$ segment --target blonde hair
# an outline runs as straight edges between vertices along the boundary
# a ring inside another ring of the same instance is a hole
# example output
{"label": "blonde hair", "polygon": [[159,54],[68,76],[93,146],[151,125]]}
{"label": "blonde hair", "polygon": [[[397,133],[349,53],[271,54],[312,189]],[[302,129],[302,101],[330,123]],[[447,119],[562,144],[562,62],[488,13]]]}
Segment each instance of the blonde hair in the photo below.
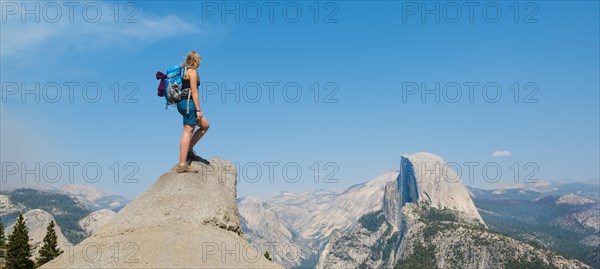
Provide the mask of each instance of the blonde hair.
{"label": "blonde hair", "polygon": [[198,67],[200,63],[201,59],[201,58],[198,52],[194,51],[192,51],[187,54],[186,59],[184,63],[182,63],[182,66],[189,66]]}

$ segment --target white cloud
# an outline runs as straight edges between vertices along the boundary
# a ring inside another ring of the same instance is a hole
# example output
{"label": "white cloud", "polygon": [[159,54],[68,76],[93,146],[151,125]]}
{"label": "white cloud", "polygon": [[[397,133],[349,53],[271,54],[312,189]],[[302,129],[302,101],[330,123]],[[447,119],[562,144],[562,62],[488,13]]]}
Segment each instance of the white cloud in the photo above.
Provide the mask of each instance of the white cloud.
{"label": "white cloud", "polygon": [[493,153],[493,157],[507,157],[512,155],[513,154],[509,151],[496,151]]}
{"label": "white cloud", "polygon": [[125,45],[134,46],[144,43],[156,41],[192,33],[196,34],[206,32],[191,23],[173,15],[156,15],[140,12],[136,12],[135,22],[127,23],[120,21],[116,22],[109,12],[111,7],[107,3],[99,2],[104,15],[95,23],[86,21],[83,17],[74,16],[72,20],[65,15],[55,22],[50,22],[42,18],[38,23],[33,16],[25,17],[27,21],[21,22],[21,13],[3,17],[1,36],[0,46],[2,58],[11,57],[27,57],[33,52],[57,53],[78,50],[121,47]]}

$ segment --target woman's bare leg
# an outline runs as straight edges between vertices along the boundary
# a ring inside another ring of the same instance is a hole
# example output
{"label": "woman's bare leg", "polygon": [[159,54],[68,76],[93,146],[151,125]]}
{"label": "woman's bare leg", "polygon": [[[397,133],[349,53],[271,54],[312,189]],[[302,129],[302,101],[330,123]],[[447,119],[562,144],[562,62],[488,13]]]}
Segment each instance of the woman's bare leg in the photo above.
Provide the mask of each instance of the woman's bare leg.
{"label": "woman's bare leg", "polygon": [[207,121],[206,117],[202,117],[201,122],[199,125],[200,128],[196,130],[196,131],[191,138],[190,145],[189,149],[192,149],[196,144],[204,135],[210,127],[208,120]]}
{"label": "woman's bare leg", "polygon": [[195,126],[196,125],[184,124],[184,128],[182,137],[180,143],[180,154],[179,163],[185,163],[187,158],[187,154],[190,148],[190,140],[192,137],[192,133],[194,132]]}

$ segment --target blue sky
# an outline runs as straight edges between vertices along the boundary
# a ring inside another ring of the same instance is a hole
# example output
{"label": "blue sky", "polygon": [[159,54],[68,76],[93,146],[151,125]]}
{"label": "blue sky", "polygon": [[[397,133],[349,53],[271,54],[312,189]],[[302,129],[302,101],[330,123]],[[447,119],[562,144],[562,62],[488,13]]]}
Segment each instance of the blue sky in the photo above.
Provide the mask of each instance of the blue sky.
{"label": "blue sky", "polygon": [[[518,2],[476,2],[471,23],[463,2],[318,2],[283,2],[274,7],[273,22],[269,22],[267,2],[227,2],[145,1],[126,6],[126,2],[83,2],[75,7],[71,23],[66,5],[56,1],[63,16],[53,16],[57,7],[29,0],[25,5],[40,4],[39,23],[32,14],[21,16],[22,2],[2,2],[1,76],[3,97],[1,105],[1,155],[6,185],[17,184],[24,171],[7,173],[16,164],[35,170],[36,162],[40,168],[25,176],[29,183],[45,177],[56,178],[58,186],[68,182],[69,163],[75,161],[73,183],[92,184],[107,192],[134,198],[177,162],[182,119],[174,108],[164,109],[164,99],[156,96],[155,72],[181,62],[188,51],[197,49],[203,57],[199,72],[205,97],[200,105],[212,128],[195,149],[202,157],[223,157],[240,165],[238,196],[270,196],[286,190],[342,189],[398,167],[401,155],[428,151],[466,168],[465,163],[478,162],[471,185],[490,187],[481,175],[484,164],[497,164],[502,171],[501,184],[523,181],[527,175],[544,180],[596,180],[600,179],[599,4],[595,1]],[[81,8],[87,4],[103,12],[95,24],[93,11],[84,18]],[[240,22],[231,14],[223,14],[223,8],[232,9],[239,3]],[[423,8],[433,10],[439,4],[439,23],[432,14],[423,14]],[[420,95],[424,90],[434,91],[437,82],[440,86],[437,103],[435,94]],[[238,103],[234,94],[220,95],[227,90],[235,92],[236,82],[240,87]],[[82,180],[84,165],[95,180]],[[331,174],[338,183],[324,183],[322,179]],[[510,156],[494,157],[495,151],[508,151]],[[303,12],[294,24],[294,7]],[[462,17],[455,17],[456,6],[447,3],[458,3]],[[273,183],[269,181],[269,165],[274,167]],[[263,15],[254,23],[256,6]],[[462,96],[455,96],[456,85],[461,86]],[[410,92],[409,85],[418,85],[417,93]],[[122,182],[128,175],[138,183]],[[261,87],[262,96],[256,97],[256,85]],[[303,173],[292,183],[297,168]],[[56,85],[60,85],[61,97],[56,97]],[[472,102],[467,85],[473,85]],[[284,5],[291,16],[282,16]],[[103,172],[101,176],[93,175],[96,168]],[[497,84],[502,95],[495,98]],[[267,85],[273,85],[272,100]],[[36,82],[42,90],[35,94]],[[493,15],[496,7],[502,15]],[[482,15],[484,5],[489,15]],[[298,86],[302,96],[295,95]]]}

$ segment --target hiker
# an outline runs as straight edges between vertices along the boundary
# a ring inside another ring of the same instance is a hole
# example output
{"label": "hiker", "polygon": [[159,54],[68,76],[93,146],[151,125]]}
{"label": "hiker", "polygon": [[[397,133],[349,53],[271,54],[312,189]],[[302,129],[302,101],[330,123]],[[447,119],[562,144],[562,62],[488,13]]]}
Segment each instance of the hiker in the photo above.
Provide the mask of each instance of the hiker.
{"label": "hiker", "polygon": [[[197,70],[201,60],[200,56],[197,51],[192,51],[187,54],[186,60],[181,67],[186,67],[184,75],[182,79],[182,89],[191,89],[191,98],[184,98],[176,104],[179,112],[183,117],[183,134],[180,143],[180,153],[179,162],[176,167],[177,173],[188,172],[198,172],[198,169],[192,167],[186,162],[196,161],[208,164],[208,161],[195,154],[193,148],[196,144],[205,134],[209,128],[209,121],[204,117],[200,108],[198,89],[200,83]],[[196,125],[200,127],[194,132]]]}

